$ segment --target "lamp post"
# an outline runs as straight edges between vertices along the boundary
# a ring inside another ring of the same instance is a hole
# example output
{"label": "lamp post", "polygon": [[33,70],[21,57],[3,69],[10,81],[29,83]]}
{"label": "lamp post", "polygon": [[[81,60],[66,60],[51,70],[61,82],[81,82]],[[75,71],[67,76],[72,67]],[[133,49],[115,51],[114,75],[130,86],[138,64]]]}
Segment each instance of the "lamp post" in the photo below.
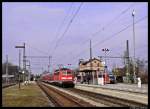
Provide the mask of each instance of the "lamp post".
{"label": "lamp post", "polygon": [[24,75],[25,71],[24,70],[22,71],[23,77],[23,83],[25,79],[24,80]]}
{"label": "lamp post", "polygon": [[[101,50],[105,52],[105,64],[104,71],[104,75],[107,75],[106,74],[106,67],[107,69],[106,60],[106,52],[110,51],[108,50],[110,49],[105,48]],[[104,78],[104,85],[106,82],[106,80],[105,82],[106,78]],[[105,77],[106,76],[104,76],[104,77]]]}
{"label": "lamp post", "polygon": [[[23,48],[23,71],[25,71],[26,70],[26,67],[25,67],[25,42],[23,46],[15,46],[15,48]],[[19,66],[20,66],[20,56],[19,56]],[[19,69],[21,68],[19,67]],[[24,82],[24,79],[23,82]],[[20,55],[20,54],[19,55]],[[24,75],[23,76],[24,76]],[[24,77],[23,77],[24,78]]]}
{"label": "lamp post", "polygon": [[19,48],[19,75],[18,73],[19,81],[19,90],[20,88],[20,80],[21,68],[20,69],[21,65],[21,50]]}
{"label": "lamp post", "polygon": [[49,56],[49,63],[48,68],[48,72],[50,72],[50,65],[52,57],[53,56]]}
{"label": "lamp post", "polygon": [[8,55],[6,55],[6,84],[8,84]]}
{"label": "lamp post", "polygon": [[135,68],[135,35],[134,22],[135,11],[134,9],[132,13],[133,21],[133,41],[134,53],[134,62],[133,66],[134,76],[133,74],[134,83],[136,83],[136,79]]}
{"label": "lamp post", "polygon": [[28,66],[29,66],[29,70],[28,77],[28,81],[30,82],[31,73],[30,68],[31,65],[30,64],[30,60],[26,60],[28,63],[29,61],[29,65],[25,65]]}

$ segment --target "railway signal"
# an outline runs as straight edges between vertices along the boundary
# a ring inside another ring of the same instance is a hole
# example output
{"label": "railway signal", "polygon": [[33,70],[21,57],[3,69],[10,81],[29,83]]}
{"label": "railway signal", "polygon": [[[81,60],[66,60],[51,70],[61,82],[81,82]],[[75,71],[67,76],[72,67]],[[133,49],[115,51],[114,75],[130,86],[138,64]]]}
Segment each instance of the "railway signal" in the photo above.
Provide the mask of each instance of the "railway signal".
{"label": "railway signal", "polygon": [[[104,48],[101,50],[105,52],[105,67],[104,67],[104,75],[106,74],[106,68],[107,68],[107,65],[106,65],[106,52],[108,52],[109,50],[108,48]],[[103,82],[104,82],[105,85],[106,81],[103,79],[103,73],[102,73],[102,84],[103,84]],[[104,81],[103,81],[104,80]]]}

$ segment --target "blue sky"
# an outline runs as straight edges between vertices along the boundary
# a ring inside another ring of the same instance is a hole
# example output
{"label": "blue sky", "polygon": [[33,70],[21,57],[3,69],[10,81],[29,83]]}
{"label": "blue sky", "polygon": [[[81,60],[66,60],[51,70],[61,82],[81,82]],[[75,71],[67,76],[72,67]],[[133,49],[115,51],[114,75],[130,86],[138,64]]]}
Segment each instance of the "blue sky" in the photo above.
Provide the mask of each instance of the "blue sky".
{"label": "blue sky", "polygon": [[[104,55],[101,49],[104,48],[109,48],[110,51],[106,55],[113,56],[122,56],[126,46],[126,40],[129,40],[129,48],[130,56],[133,56],[133,27],[131,26],[127,29],[114,37],[111,36],[118,32],[127,26],[133,23],[132,15],[133,8],[136,12],[135,17],[135,22],[142,18],[148,15],[148,4],[145,2],[141,3],[131,2],[126,2],[122,3],[112,2],[109,3],[101,2],[92,3],[84,2],[79,11],[75,17],[64,37],[60,40],[56,49],[54,49],[56,43],[63,33],[73,15],[76,11],[80,5],[80,2],[76,3],[68,2],[69,3],[62,2],[58,3],[44,2],[36,2],[32,3],[24,2],[20,3],[14,2],[15,3],[2,2],[2,47],[3,62],[6,61],[6,56],[8,53],[9,61],[17,65],[18,65],[18,49],[13,48],[16,45],[22,45],[24,41],[26,44],[26,56],[47,56],[52,55],[52,62],[53,68],[57,68],[58,63],[63,65],[72,64],[71,67],[78,67],[78,61],[81,57],[86,60],[89,59],[89,40],[92,39],[92,53],[94,58],[100,55]],[[138,58],[147,60],[148,48],[148,19],[147,17],[136,24],[135,23],[135,27],[136,57]],[[40,68],[31,70],[35,73],[41,73],[42,69],[47,70],[48,59],[30,59],[33,68]],[[111,69],[114,63],[118,66],[122,66],[122,59],[109,59],[107,63]],[[129,8],[126,12],[122,12],[128,8]],[[108,38],[110,40],[104,40]],[[98,31],[101,32],[96,33]],[[38,63],[39,65],[35,65]],[[93,35],[95,33],[97,34]]]}

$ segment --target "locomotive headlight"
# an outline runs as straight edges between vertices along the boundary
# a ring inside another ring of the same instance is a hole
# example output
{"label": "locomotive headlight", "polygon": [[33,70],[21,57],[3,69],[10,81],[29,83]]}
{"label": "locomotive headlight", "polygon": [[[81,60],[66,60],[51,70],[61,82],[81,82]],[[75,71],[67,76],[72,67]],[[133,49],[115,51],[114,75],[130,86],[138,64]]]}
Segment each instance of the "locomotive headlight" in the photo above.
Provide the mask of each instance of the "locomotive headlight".
{"label": "locomotive headlight", "polygon": [[67,79],[72,79],[72,77],[68,77]]}

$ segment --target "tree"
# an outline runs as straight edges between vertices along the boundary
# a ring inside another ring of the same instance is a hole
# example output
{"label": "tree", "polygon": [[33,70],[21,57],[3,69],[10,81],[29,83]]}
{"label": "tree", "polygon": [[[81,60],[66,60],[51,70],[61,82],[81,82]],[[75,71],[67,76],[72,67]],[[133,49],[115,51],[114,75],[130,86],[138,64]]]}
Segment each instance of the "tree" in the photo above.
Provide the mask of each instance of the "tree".
{"label": "tree", "polygon": [[[10,80],[8,81],[13,82],[18,80],[19,68],[19,67],[9,62],[8,63],[8,75],[13,75],[15,76],[8,79]],[[2,75],[5,75],[6,73],[6,65],[7,63],[6,62],[2,64]]]}
{"label": "tree", "polygon": [[143,59],[141,61],[138,57],[138,59],[136,59],[136,72],[137,76],[141,78],[142,83],[148,83],[148,66],[145,64],[148,62]]}

